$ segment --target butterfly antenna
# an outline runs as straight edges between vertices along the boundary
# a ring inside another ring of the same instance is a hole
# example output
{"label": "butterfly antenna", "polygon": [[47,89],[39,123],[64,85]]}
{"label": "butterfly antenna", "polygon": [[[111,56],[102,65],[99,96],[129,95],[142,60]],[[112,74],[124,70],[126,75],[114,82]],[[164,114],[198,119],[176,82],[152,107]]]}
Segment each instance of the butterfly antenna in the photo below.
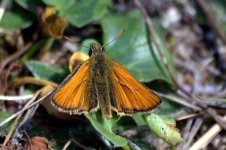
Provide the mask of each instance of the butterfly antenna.
{"label": "butterfly antenna", "polygon": [[120,37],[125,31],[124,29],[120,31],[112,40],[101,47],[101,48],[105,47]]}
{"label": "butterfly antenna", "polygon": [[[74,40],[67,36],[64,36],[65,39],[73,43],[77,43],[78,45],[78,42],[74,41]],[[88,48],[89,48],[91,47],[79,44],[81,46]]]}

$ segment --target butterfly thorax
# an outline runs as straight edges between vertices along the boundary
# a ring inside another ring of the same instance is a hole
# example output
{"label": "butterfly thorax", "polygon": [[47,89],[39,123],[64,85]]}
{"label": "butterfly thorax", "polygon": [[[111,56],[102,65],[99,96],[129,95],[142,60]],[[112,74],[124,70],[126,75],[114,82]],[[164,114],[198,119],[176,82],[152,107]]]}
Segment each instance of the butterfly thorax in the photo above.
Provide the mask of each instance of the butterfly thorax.
{"label": "butterfly thorax", "polygon": [[99,43],[92,43],[90,46],[90,52],[89,50],[90,60],[90,67],[89,65],[90,70],[90,74],[92,77],[90,78],[96,79],[96,82],[100,82],[100,83],[104,82],[105,84],[105,78],[110,76],[111,74],[110,69],[111,71],[111,66],[112,66],[110,58],[106,55],[105,56],[104,50]]}

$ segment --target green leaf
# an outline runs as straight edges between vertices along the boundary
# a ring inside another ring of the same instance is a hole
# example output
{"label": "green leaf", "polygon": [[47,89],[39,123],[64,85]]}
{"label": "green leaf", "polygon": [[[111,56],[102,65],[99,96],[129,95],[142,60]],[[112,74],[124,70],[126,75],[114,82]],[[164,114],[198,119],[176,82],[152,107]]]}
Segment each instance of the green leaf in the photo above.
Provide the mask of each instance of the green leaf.
{"label": "green leaf", "polygon": [[32,16],[24,11],[15,10],[13,11],[8,11],[6,10],[1,21],[0,22],[0,27],[2,28],[14,30],[18,29],[22,29],[27,27],[30,26],[33,21],[34,20]]}
{"label": "green leaf", "polygon": [[71,24],[77,27],[81,27],[93,21],[99,20],[99,19],[103,17],[107,10],[107,6],[109,6],[111,2],[112,1],[100,0],[91,0],[87,1],[75,0],[69,0],[65,1],[59,0],[44,0],[42,1],[48,5],[50,5],[55,6],[59,11],[60,13],[66,17]]}
{"label": "green leaf", "polygon": [[146,125],[147,123],[142,116],[142,113],[137,113],[132,116],[132,117],[136,123],[138,127],[139,126]]}
{"label": "green leaf", "polygon": [[[174,146],[180,142],[181,142],[182,138],[179,132],[175,127],[174,129],[175,122],[171,119],[166,119],[166,116],[164,119],[157,115],[153,113],[150,114],[144,117],[147,122],[150,129],[163,140],[170,145]],[[167,120],[164,120],[165,119]]]}
{"label": "green leaf", "polygon": [[102,135],[108,140],[114,144],[114,146],[119,147],[126,147],[127,145],[127,140],[124,138],[118,135],[115,135],[112,131],[111,129],[113,125],[118,119],[116,116],[114,119],[114,117],[110,119],[102,118],[102,116],[100,112],[96,112],[98,113],[92,113],[84,115],[89,119],[89,120],[94,128]]}
{"label": "green leaf", "polygon": [[[12,115],[12,114],[6,111],[0,111],[0,122],[4,121],[6,119]],[[12,121],[10,121],[10,122],[1,127],[0,128],[0,133],[4,132],[8,132],[10,130],[12,123]]]}
{"label": "green leaf", "polygon": [[217,20],[222,26],[225,32],[226,32],[226,18],[225,20],[226,14],[225,16],[226,8],[225,1],[219,0],[215,0],[213,1],[208,1],[212,7],[215,14]]}
{"label": "green leaf", "polygon": [[57,8],[56,9],[60,11],[60,13],[64,12],[71,7],[75,5],[76,1],[77,0],[66,0],[68,1],[62,0],[42,0],[45,4],[49,6],[53,6]]}
{"label": "green leaf", "polygon": [[[107,43],[113,39],[117,34],[117,33],[123,29],[126,31],[118,40],[113,42],[106,47],[106,53],[113,59],[120,63],[132,73],[135,77],[141,81],[149,81],[157,79],[161,79],[171,83],[171,80],[165,69],[162,65],[161,60],[155,49],[152,48],[152,46],[148,40],[147,36],[149,36],[146,28],[145,23],[141,15],[138,11],[133,11],[127,14],[118,14],[118,15],[111,13],[105,16],[102,20],[102,25],[104,32],[104,43]],[[168,59],[172,59],[167,49],[163,49],[165,54],[166,54]]]}
{"label": "green leaf", "polygon": [[103,15],[107,12],[108,8],[107,7],[111,5],[111,1],[105,0],[98,0],[96,3],[93,14],[93,19],[96,20],[97,20],[103,17]]}
{"label": "green leaf", "polygon": [[34,13],[36,13],[37,9],[36,11],[37,7],[42,5],[42,2],[39,0],[15,0],[16,3],[25,9],[30,11]]}
{"label": "green leaf", "polygon": [[28,61],[25,63],[28,68],[35,77],[39,78],[53,81],[57,83],[60,83],[65,77],[68,72],[67,72],[62,68],[58,66],[51,66],[45,63],[38,61]]}

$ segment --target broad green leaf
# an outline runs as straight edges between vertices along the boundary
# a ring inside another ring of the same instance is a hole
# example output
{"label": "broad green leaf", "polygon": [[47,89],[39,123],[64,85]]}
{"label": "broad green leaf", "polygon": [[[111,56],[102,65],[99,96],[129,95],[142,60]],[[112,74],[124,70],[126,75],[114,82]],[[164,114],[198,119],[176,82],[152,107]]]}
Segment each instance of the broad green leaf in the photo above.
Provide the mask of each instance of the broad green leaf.
{"label": "broad green leaf", "polygon": [[93,14],[93,19],[96,20],[97,20],[103,17],[103,16],[107,11],[108,10],[107,6],[111,5],[111,1],[105,0],[98,0],[96,3]]}
{"label": "broad green leaf", "polygon": [[0,22],[0,28],[11,29],[11,30],[22,29],[28,27],[33,22],[34,18],[29,14],[28,14],[24,11],[14,10],[16,11],[5,11],[5,12],[1,21]]}
{"label": "broad green leaf", "polygon": [[[104,32],[104,43],[107,43],[113,39],[117,34],[117,33],[123,29],[125,29],[125,33],[116,41],[113,42],[106,47],[106,53],[113,59],[119,62],[133,74],[138,80],[143,81],[149,81],[157,79],[161,79],[171,83],[171,80],[165,69],[162,64],[161,60],[159,56],[154,48],[152,48],[152,43],[148,41],[148,33],[146,28],[145,23],[141,15],[138,11],[133,11],[127,14],[116,14],[110,13],[102,19],[102,25]],[[168,59],[172,59],[167,49],[163,49]]]}
{"label": "broad green leaf", "polygon": [[64,12],[65,11],[71,7],[75,5],[76,1],[77,0],[66,0],[68,1],[62,0],[42,0],[46,5],[51,6],[57,7],[55,8],[60,11],[60,13]]}
{"label": "broad green leaf", "polygon": [[59,0],[44,0],[42,1],[48,5],[50,5],[55,6],[59,11],[60,13],[66,17],[71,24],[77,27],[81,27],[93,21],[95,21],[103,17],[107,10],[107,6],[109,6],[111,2],[112,1],[100,0],[91,0],[87,1],[75,0],[69,0],[65,1]]}
{"label": "broad green leaf", "polygon": [[45,63],[39,61],[35,61],[31,60],[32,61],[28,61],[25,63],[28,68],[35,77],[42,79],[50,80],[56,82],[56,83],[60,83],[65,77],[67,73],[64,69],[58,66],[51,66]]}
{"label": "broad green leaf", "polygon": [[15,0],[15,2],[25,9],[30,11],[34,13],[36,13],[37,9],[37,7],[41,5],[43,3],[39,0]]}
{"label": "broad green leaf", "polygon": [[105,3],[100,3],[101,0],[89,0],[89,2],[85,1],[77,1],[74,6],[74,7],[69,8],[65,14],[66,18],[68,19],[71,24],[77,27],[81,27],[97,19],[100,19],[103,15],[104,11],[105,13],[106,6],[103,5],[100,9],[101,10],[97,10],[95,9],[100,7],[96,4],[103,4]]}
{"label": "broad green leaf", "polygon": [[127,146],[127,140],[124,138],[120,136],[113,133],[111,129],[113,125],[117,120],[118,118],[116,117],[117,119],[108,119],[104,118],[103,120],[101,113],[97,113],[99,112],[95,113],[87,114],[85,116],[88,118],[94,128],[102,135],[108,140],[114,144],[114,146],[119,147],[123,147]]}
{"label": "broad green leaf", "polygon": [[144,117],[147,122],[150,129],[163,140],[170,145],[174,146],[180,142],[181,142],[182,138],[179,132],[175,127],[175,123],[171,118],[171,120],[169,119],[165,120],[161,117],[153,113],[150,114]]}

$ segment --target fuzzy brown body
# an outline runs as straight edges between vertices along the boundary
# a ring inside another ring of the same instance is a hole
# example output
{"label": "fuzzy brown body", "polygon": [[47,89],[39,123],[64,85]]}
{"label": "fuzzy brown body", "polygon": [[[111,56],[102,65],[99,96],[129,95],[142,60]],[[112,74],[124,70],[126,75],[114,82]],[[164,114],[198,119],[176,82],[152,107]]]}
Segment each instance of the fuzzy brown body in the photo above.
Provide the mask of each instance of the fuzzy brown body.
{"label": "fuzzy brown body", "polygon": [[88,84],[90,84],[90,86],[87,86],[89,93],[97,93],[94,95],[92,95],[92,99],[95,99],[98,103],[103,115],[107,117],[111,117],[111,99],[110,93],[112,81],[111,74],[112,70],[112,66],[110,58],[109,58],[103,53],[96,53],[98,54],[93,54],[90,58],[90,64],[89,69],[90,81],[88,81]]}

